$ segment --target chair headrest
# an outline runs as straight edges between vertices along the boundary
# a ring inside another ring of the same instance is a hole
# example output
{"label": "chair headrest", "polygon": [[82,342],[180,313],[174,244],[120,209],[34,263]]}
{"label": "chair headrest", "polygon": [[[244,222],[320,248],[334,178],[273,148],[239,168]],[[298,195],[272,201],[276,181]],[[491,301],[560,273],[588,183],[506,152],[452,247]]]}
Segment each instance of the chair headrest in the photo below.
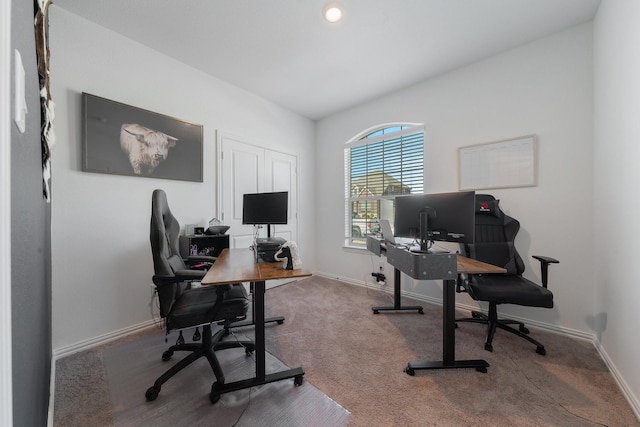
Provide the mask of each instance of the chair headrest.
{"label": "chair headrest", "polygon": [[476,197],[475,210],[475,214],[487,214],[492,215],[499,218],[500,217],[499,200],[494,199],[490,200],[486,198],[482,198]]}

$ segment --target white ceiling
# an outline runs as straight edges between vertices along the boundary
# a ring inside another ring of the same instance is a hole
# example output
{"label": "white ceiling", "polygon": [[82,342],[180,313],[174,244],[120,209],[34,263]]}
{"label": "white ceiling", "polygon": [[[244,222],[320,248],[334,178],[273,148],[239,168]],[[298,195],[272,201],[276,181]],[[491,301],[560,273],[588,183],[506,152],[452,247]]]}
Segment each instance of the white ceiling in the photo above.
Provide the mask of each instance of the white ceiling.
{"label": "white ceiling", "polygon": [[344,19],[336,25],[323,20],[321,13],[326,0],[55,0],[54,5],[92,21],[203,71],[309,118],[317,119],[497,53],[593,19],[601,0],[340,0],[344,7]]}

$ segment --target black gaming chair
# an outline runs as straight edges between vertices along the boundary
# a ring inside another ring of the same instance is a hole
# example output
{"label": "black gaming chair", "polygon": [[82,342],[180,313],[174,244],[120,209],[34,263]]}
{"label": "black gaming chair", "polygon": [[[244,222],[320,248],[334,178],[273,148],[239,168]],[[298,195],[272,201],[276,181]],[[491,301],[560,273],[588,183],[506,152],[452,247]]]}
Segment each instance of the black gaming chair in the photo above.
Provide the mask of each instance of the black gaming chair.
{"label": "black gaming chair", "polygon": [[[206,357],[213,371],[218,383],[224,383],[224,376],[214,351],[244,346],[247,355],[254,351],[254,343],[245,341],[221,341],[227,335],[231,322],[245,318],[249,304],[245,288],[240,284],[191,288],[191,282],[199,281],[206,275],[206,270],[189,268],[179,253],[178,244],[180,225],[169,209],[165,192],[157,189],[152,194],[152,213],[150,229],[150,237],[154,268],[153,282],[156,286],[160,309],[160,315],[164,320],[167,335],[171,330],[181,330],[176,344],[163,353],[162,360],[169,361],[175,351],[190,351],[188,355],[173,366],[155,381],[154,385],[147,390],[145,395],[148,401],[155,400],[160,392],[162,384],[182,369],[201,357]],[[196,327],[194,341],[200,340],[199,327],[202,327],[202,343],[185,343],[182,334],[183,329]],[[200,264],[215,261],[214,257],[192,256],[186,261]],[[211,326],[213,322],[222,322],[223,326],[213,337]]]}
{"label": "black gaming chair", "polygon": [[[457,291],[467,291],[474,300],[489,302],[488,314],[474,311],[471,318],[456,319],[456,323],[461,322],[474,322],[488,325],[485,346],[486,350],[493,351],[492,340],[497,327],[523,338],[536,345],[536,352],[545,356],[546,351],[543,345],[528,335],[529,331],[522,322],[506,319],[499,319],[497,313],[497,304],[513,304],[525,306],[549,308],[553,308],[553,293],[547,289],[548,264],[560,262],[555,259],[543,256],[532,256],[540,261],[542,285],[538,285],[522,276],[525,266],[514,245],[514,240],[521,223],[503,212],[499,207],[499,201],[490,195],[476,194],[475,232],[474,243],[465,245],[465,252],[468,257],[505,268],[507,274],[493,274],[473,275],[459,281]],[[510,324],[518,325],[518,329],[512,328]]]}

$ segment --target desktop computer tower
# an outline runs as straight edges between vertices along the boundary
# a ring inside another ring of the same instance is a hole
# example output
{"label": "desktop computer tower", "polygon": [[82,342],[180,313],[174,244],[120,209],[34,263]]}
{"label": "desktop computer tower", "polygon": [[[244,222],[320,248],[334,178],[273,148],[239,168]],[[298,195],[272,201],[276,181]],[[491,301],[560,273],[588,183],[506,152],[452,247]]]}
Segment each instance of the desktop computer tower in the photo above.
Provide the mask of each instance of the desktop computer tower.
{"label": "desktop computer tower", "polygon": [[276,253],[280,248],[286,241],[284,238],[278,237],[270,237],[266,238],[256,238],[255,245],[256,257],[263,260],[267,262],[276,262],[276,259],[274,257]]}

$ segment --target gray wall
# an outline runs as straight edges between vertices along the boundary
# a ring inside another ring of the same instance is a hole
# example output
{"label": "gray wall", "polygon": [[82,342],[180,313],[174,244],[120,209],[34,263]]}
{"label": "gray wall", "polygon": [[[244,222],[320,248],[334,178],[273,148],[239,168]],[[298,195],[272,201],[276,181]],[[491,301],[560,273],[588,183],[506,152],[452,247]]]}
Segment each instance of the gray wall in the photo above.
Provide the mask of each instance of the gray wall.
{"label": "gray wall", "polygon": [[23,135],[12,124],[11,145],[11,204],[12,252],[11,257],[12,279],[12,324],[13,418],[15,426],[44,426],[47,422],[51,367],[51,298],[50,235],[50,206],[42,198],[42,176],[40,138],[39,87],[35,52],[34,17],[34,3],[28,1],[12,0],[12,49],[17,49],[21,54],[26,74],[27,118],[26,131]]}

